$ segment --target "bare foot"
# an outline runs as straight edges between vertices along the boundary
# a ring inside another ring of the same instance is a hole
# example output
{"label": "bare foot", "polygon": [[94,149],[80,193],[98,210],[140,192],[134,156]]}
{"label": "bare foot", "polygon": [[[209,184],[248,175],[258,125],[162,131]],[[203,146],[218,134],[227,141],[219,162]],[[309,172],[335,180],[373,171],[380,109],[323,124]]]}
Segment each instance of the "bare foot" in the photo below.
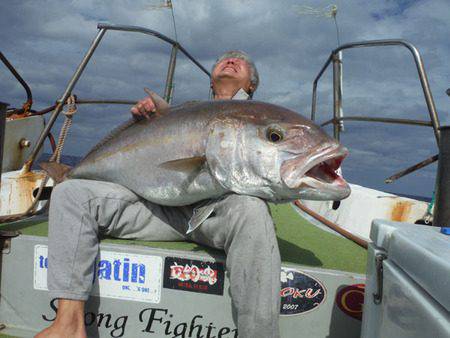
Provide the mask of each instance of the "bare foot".
{"label": "bare foot", "polygon": [[84,327],[82,329],[73,331],[71,328],[62,327],[57,325],[56,326],[56,322],[36,335],[35,338],[87,338],[87,336]]}
{"label": "bare foot", "polygon": [[84,301],[62,299],[58,299],[58,309],[56,318],[52,325],[36,335],[35,338],[87,338],[84,321]]}

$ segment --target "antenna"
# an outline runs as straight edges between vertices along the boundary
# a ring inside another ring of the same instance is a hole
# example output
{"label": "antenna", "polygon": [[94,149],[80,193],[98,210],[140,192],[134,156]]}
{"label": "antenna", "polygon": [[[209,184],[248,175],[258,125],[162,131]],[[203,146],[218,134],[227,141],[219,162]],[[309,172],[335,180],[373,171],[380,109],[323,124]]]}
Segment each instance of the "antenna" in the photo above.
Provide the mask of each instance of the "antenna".
{"label": "antenna", "polygon": [[175,41],[178,42],[177,32],[176,25],[175,17],[174,12],[174,7],[171,0],[167,0],[167,2],[168,6],[171,10],[173,25],[174,29]]}
{"label": "antenna", "polygon": [[169,5],[167,1],[160,1],[160,2],[156,4],[150,5],[145,6],[145,9],[152,10],[157,10],[167,8],[169,8]]}
{"label": "antenna", "polygon": [[176,24],[174,12],[174,7],[172,1],[173,0],[164,0],[152,5],[148,5],[144,8],[150,10],[158,10],[165,9],[167,8],[171,10],[172,19],[174,30],[175,41],[178,42],[178,38],[177,33]]}
{"label": "antenna", "polygon": [[338,24],[337,19],[337,14],[338,8],[336,4],[332,4],[325,7],[313,7],[309,6],[299,5],[294,6],[294,11],[299,15],[312,15],[318,17],[326,17],[333,18],[335,24],[336,30],[336,34],[338,46],[340,45],[340,33]]}
{"label": "antenna", "polygon": [[166,83],[166,87],[164,96],[166,100],[170,103],[172,98],[175,85],[173,82],[173,79],[176,61],[176,57],[177,51],[179,47],[178,40],[176,24],[174,11],[174,7],[172,1],[173,0],[165,0],[157,4],[147,6],[147,9],[152,10],[156,10],[169,8],[171,11],[174,33],[176,44],[172,46],[172,49],[169,66]]}

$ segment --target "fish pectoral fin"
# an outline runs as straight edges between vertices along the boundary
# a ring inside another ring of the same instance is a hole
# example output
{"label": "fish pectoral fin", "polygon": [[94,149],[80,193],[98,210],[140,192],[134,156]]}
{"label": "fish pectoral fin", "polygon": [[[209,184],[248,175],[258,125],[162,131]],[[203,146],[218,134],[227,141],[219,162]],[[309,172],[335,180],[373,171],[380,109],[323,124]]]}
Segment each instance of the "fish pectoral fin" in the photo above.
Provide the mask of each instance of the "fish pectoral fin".
{"label": "fish pectoral fin", "polygon": [[59,183],[65,180],[66,177],[72,168],[73,167],[71,167],[67,165],[55,162],[40,162],[39,165],[55,182],[55,183]]}
{"label": "fish pectoral fin", "polygon": [[197,157],[186,158],[168,161],[160,164],[159,167],[175,171],[184,172],[191,172],[196,170],[200,170],[206,161],[206,157],[204,156],[195,156]]}
{"label": "fish pectoral fin", "polygon": [[215,210],[215,203],[211,203],[213,204],[205,205],[205,206],[194,209],[194,212],[192,216],[188,222],[188,229],[186,233],[187,235],[194,231],[195,230],[211,215],[212,215]]}
{"label": "fish pectoral fin", "polygon": [[160,116],[164,115],[168,113],[170,109],[170,106],[164,99],[154,92],[147,88],[144,88],[144,90],[152,99],[155,105],[156,111],[156,116]]}

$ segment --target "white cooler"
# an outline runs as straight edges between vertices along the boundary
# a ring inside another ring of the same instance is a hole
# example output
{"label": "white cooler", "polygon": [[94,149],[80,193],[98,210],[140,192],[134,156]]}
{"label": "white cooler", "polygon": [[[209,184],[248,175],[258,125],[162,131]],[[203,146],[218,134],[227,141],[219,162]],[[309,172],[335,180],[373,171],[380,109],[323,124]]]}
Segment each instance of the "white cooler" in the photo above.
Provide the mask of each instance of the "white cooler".
{"label": "white cooler", "polygon": [[439,232],[442,228],[379,220],[375,220],[372,225],[370,237],[373,242],[369,246],[367,279],[361,338],[373,338],[450,338],[450,236]]}

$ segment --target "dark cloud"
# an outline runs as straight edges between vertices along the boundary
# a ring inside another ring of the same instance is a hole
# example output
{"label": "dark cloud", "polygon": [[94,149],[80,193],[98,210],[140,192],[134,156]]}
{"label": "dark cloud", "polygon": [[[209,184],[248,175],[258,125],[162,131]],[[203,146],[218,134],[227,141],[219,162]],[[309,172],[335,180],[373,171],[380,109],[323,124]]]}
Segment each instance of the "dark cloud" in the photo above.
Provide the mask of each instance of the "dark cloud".
{"label": "dark cloud", "polygon": [[[266,1],[247,0],[235,1],[207,0],[197,1],[173,0],[180,43],[209,70],[219,54],[231,49],[244,49],[255,59],[261,78],[261,83],[255,99],[276,103],[296,110],[305,115],[310,115],[312,82],[337,42],[334,23],[331,18],[299,15],[299,6],[325,7],[331,3],[324,1]],[[152,10],[151,6],[163,2],[158,0],[118,1],[59,1],[55,0],[35,1],[1,1],[0,48],[33,88],[36,109],[50,105],[61,96],[69,80],[97,32],[97,22],[144,26],[174,38],[170,12],[166,9]],[[450,123],[447,114],[449,99],[445,94],[450,76],[448,35],[450,24],[448,19],[449,5],[447,0],[377,1],[337,1],[341,42],[401,37],[414,43],[422,53],[437,107],[443,123]],[[352,50],[344,53],[344,111],[346,115],[392,116],[406,118],[427,119],[428,115],[414,63],[407,50],[385,46],[385,48]],[[136,100],[144,96],[142,88],[146,85],[162,95],[164,89],[170,46],[156,39],[140,34],[108,32],[75,89],[80,98],[116,98]],[[345,172],[350,181],[378,188],[384,188],[382,180],[394,172],[434,154],[437,150],[431,129],[367,124],[356,122],[348,122],[342,140],[351,150]],[[82,155],[112,128],[129,117],[129,106],[81,106],[66,149],[68,154]],[[175,76],[174,104],[193,99],[208,99],[209,79],[180,53]],[[435,166],[393,184],[389,189],[414,194],[430,194],[433,188]],[[19,107],[24,99],[24,92],[4,67],[0,67],[0,99]],[[332,116],[332,94],[331,73],[329,69],[319,84],[318,119],[324,121]]]}

